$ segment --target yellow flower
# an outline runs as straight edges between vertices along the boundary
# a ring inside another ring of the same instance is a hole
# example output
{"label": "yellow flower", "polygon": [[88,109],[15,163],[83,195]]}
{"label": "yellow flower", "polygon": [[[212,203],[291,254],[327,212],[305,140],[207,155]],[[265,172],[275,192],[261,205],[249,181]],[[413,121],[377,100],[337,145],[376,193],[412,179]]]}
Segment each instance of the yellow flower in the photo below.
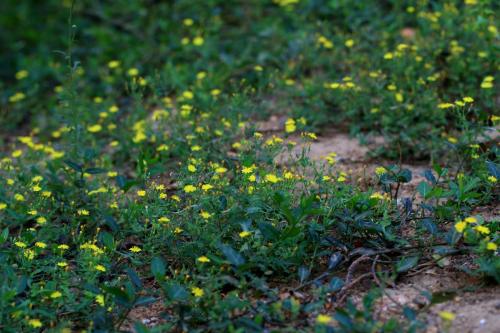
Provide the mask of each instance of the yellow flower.
{"label": "yellow flower", "polygon": [[15,103],[24,99],[26,96],[25,94],[21,92],[18,92],[13,95],[9,97],[9,102],[14,103]]}
{"label": "yellow flower", "polygon": [[88,210],[84,209],[79,209],[77,212],[78,215],[85,216],[89,216],[89,214],[90,214]]}
{"label": "yellow flower", "polygon": [[280,180],[276,175],[272,174],[268,174],[265,176],[265,180],[268,182],[272,183],[276,183]]}
{"label": "yellow flower", "polygon": [[213,186],[209,184],[203,184],[201,188],[202,188],[202,190],[206,192],[213,188]]}
{"label": "yellow flower", "polygon": [[95,298],[96,303],[100,305],[101,306],[105,306],[105,302],[104,295],[100,294],[98,295],[96,295]]}
{"label": "yellow flower", "polygon": [[441,311],[439,314],[440,317],[444,320],[449,321],[453,321],[455,319],[456,315],[453,313],[446,311]]}
{"label": "yellow flower", "polygon": [[383,167],[378,167],[375,169],[375,173],[380,176],[380,175],[385,174],[387,170]]}
{"label": "yellow flower", "polygon": [[332,318],[330,316],[322,314],[319,314],[316,319],[316,321],[318,324],[325,325],[330,324],[332,322]]}
{"label": "yellow flower", "polygon": [[381,200],[385,198],[384,197],[381,193],[377,192],[373,193],[370,197],[370,198],[375,199]]}
{"label": "yellow flower", "polygon": [[89,132],[94,133],[100,132],[102,130],[102,126],[100,124],[96,124],[94,125],[88,126],[87,129]]}
{"label": "yellow flower", "polygon": [[296,123],[294,119],[290,118],[288,118],[285,123],[285,131],[288,133],[292,133],[296,131]]}
{"label": "yellow flower", "polygon": [[483,234],[488,234],[490,233],[490,229],[488,227],[484,226],[476,226],[474,229],[479,232]]}
{"label": "yellow flower", "polygon": [[206,263],[210,262],[210,259],[208,257],[204,256],[201,256],[197,258],[197,261],[201,263]]}
{"label": "yellow flower", "polygon": [[183,24],[186,26],[192,26],[194,22],[193,19],[189,18],[186,18],[183,20]]}
{"label": "yellow flower", "polygon": [[160,217],[158,220],[158,222],[162,223],[166,223],[170,222],[170,219],[167,217]]}
{"label": "yellow flower", "polygon": [[455,105],[452,103],[440,103],[439,105],[438,103],[438,108],[443,109],[453,108]]}
{"label": "yellow flower", "polygon": [[462,99],[462,100],[467,103],[471,103],[475,101],[474,100],[472,97],[467,96]]}
{"label": "yellow flower", "polygon": [[43,249],[47,247],[46,243],[42,242],[36,242],[35,245],[37,247]]}
{"label": "yellow flower", "polygon": [[0,211],[6,209],[7,208],[7,204],[2,202],[0,202]]}
{"label": "yellow flower", "polygon": [[204,293],[203,289],[202,289],[198,287],[193,287],[191,290],[193,295],[196,297],[201,297],[205,294]]}
{"label": "yellow flower", "polygon": [[60,246],[59,244],[57,248],[64,251],[64,250],[68,250],[69,248],[70,247],[66,244],[61,244]]}
{"label": "yellow flower", "polygon": [[134,77],[138,75],[139,74],[139,70],[136,68],[130,68],[127,72],[128,75],[132,77]]}
{"label": "yellow flower", "polygon": [[47,220],[45,217],[41,216],[37,218],[36,221],[39,224],[44,224],[48,221]]}
{"label": "yellow flower", "polygon": [[223,174],[223,173],[227,172],[227,168],[221,167],[219,167],[215,169],[215,172],[219,174]]}
{"label": "yellow flower", "polygon": [[488,242],[486,246],[487,250],[495,251],[499,248],[498,247],[496,244],[492,242]]}
{"label": "yellow flower", "polygon": [[17,201],[21,201],[19,202],[25,201],[25,199],[23,195],[18,193],[14,195],[14,199]]}
{"label": "yellow flower", "polygon": [[189,184],[185,186],[184,187],[183,189],[185,193],[191,193],[196,191],[198,189],[194,186]]}
{"label": "yellow flower", "polygon": [[118,174],[118,172],[114,171],[109,171],[107,174],[108,177],[116,177]]}
{"label": "yellow flower", "polygon": [[62,295],[63,294],[59,291],[55,291],[51,293],[50,297],[53,299],[60,298]]}
{"label": "yellow flower", "polygon": [[102,265],[98,264],[99,265],[95,265],[94,268],[99,271],[104,272],[106,272],[106,268]]}
{"label": "yellow flower", "polygon": [[120,66],[120,61],[116,60],[113,60],[108,62],[108,66],[110,69],[114,69]]}
{"label": "yellow flower", "polygon": [[58,262],[57,265],[58,267],[62,267],[63,268],[68,266],[67,262],[61,261],[62,262]]}
{"label": "yellow flower", "polygon": [[138,189],[137,194],[139,197],[143,197],[146,196],[146,191],[144,190],[139,190]]}
{"label": "yellow flower", "polygon": [[204,40],[203,37],[199,36],[198,36],[193,39],[193,44],[196,46],[200,46],[204,44]]}
{"label": "yellow flower", "polygon": [[255,167],[256,166],[252,166],[250,167],[244,167],[242,168],[242,172],[243,174],[247,174],[252,173]]}
{"label": "yellow flower", "polygon": [[23,151],[21,150],[16,150],[12,152],[11,156],[15,158],[20,157],[22,155]]}
{"label": "yellow flower", "polygon": [[189,91],[184,91],[182,94],[182,96],[186,99],[193,99],[194,97],[194,96],[193,92]]}
{"label": "yellow flower", "polygon": [[354,46],[355,42],[354,44],[354,40],[350,39],[345,41],[345,46],[349,48],[352,48],[350,47]]}
{"label": "yellow flower", "polygon": [[498,182],[497,181],[497,178],[493,176],[490,176],[487,178],[489,182],[494,183]]}
{"label": "yellow flower", "polygon": [[196,168],[194,165],[190,164],[187,169],[188,169],[188,171],[193,173],[196,172],[197,169]]}
{"label": "yellow flower", "polygon": [[140,247],[136,246],[131,246],[133,247],[129,248],[129,252],[130,251],[134,253],[137,253],[142,251],[142,249]]}
{"label": "yellow flower", "polygon": [[462,233],[466,227],[466,222],[461,221],[455,224],[455,230],[460,233]]}
{"label": "yellow flower", "polygon": [[42,323],[39,319],[30,319],[28,322],[29,325],[34,328],[38,328],[42,327],[43,324]]}
{"label": "yellow flower", "polygon": [[247,237],[251,235],[251,232],[247,231],[243,231],[239,233],[239,237],[242,238],[243,238]]}
{"label": "yellow flower", "polygon": [[21,80],[29,76],[29,72],[26,70],[22,70],[18,71],[15,75],[15,76],[17,80]]}
{"label": "yellow flower", "polygon": [[477,223],[478,221],[476,217],[471,217],[473,216],[469,217],[468,217],[464,219],[465,222],[470,223]]}
{"label": "yellow flower", "polygon": [[26,248],[27,246],[27,244],[23,242],[19,241],[18,241],[14,243],[17,247],[22,248]]}
{"label": "yellow flower", "polygon": [[213,214],[209,214],[211,213],[205,211],[201,211],[200,214],[201,217],[205,219],[210,219],[208,218],[212,217]]}

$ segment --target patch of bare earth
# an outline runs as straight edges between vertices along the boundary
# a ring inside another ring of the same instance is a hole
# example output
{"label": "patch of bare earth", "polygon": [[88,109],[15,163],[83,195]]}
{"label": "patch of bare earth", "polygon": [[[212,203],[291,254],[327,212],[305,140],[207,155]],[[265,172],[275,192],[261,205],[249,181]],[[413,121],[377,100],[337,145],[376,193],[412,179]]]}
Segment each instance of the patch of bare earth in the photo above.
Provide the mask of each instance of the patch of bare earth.
{"label": "patch of bare earth", "polygon": [[[420,318],[426,325],[426,332],[431,333],[445,331],[449,328],[449,332],[478,333],[491,333],[500,332],[500,286],[481,286],[481,281],[463,272],[448,268],[442,268],[434,267],[413,276],[407,276],[394,287],[385,289],[385,294],[377,303],[374,314],[380,318],[388,318],[392,316],[400,316],[403,305],[421,311]],[[443,311],[451,312],[456,315],[451,327],[447,327],[448,323],[443,321],[439,315]],[[430,295],[433,301],[429,299]]]}

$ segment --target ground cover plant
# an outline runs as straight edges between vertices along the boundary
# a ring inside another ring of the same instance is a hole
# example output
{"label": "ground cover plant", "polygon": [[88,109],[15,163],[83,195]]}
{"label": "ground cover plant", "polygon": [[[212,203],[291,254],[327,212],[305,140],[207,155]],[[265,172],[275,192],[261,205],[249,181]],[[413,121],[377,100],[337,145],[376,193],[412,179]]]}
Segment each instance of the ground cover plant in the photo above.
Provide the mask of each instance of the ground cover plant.
{"label": "ground cover plant", "polygon": [[[499,121],[498,75],[500,54],[498,15],[500,3],[486,0],[413,1],[281,0],[232,2],[219,0],[139,1],[6,1],[0,2],[0,58],[0,332],[421,332],[435,324],[438,331],[457,331],[457,313],[444,309],[430,318],[431,310],[459,292],[488,293],[498,298],[500,277],[498,198],[499,165],[497,128]],[[418,298],[402,301],[392,294],[402,282],[432,269],[467,276],[468,285],[451,291],[418,290]],[[354,151],[332,143],[341,132],[365,148],[363,155],[370,168],[349,161]],[[383,311],[386,300],[395,306],[395,311]],[[318,145],[327,149],[316,155]]]}

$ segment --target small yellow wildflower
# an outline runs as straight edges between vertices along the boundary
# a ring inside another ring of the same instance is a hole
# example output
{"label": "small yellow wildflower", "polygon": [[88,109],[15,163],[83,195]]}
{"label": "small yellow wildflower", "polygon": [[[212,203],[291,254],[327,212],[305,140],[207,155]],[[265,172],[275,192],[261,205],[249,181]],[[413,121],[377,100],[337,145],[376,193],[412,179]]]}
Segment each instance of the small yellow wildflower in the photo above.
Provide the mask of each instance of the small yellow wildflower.
{"label": "small yellow wildflower", "polygon": [[474,229],[479,232],[483,234],[488,234],[490,233],[490,229],[488,227],[484,226],[476,226]]}
{"label": "small yellow wildflower", "polygon": [[29,322],[28,323],[31,327],[36,328],[41,328],[43,324],[42,323],[39,319],[31,319],[27,321]]}
{"label": "small yellow wildflower", "polygon": [[332,318],[330,316],[322,314],[319,314],[316,319],[316,323],[320,324],[321,325],[327,325],[331,323],[332,322]]}
{"label": "small yellow wildflower", "polygon": [[87,129],[90,133],[96,133],[101,131],[102,130],[102,126],[100,124],[96,124],[94,125],[88,126]]}
{"label": "small yellow wildflower", "polygon": [[439,314],[440,317],[444,320],[449,321],[453,321],[455,319],[456,315],[453,313],[446,311],[441,311]]}
{"label": "small yellow wildflower", "polygon": [[200,36],[198,36],[193,39],[193,45],[198,46],[200,46],[204,44],[204,38]]}
{"label": "small yellow wildflower", "polygon": [[23,153],[23,151],[19,149],[14,151],[13,151],[11,155],[11,156],[15,158],[20,157]]}
{"label": "small yellow wildflower", "polygon": [[183,189],[185,193],[191,193],[196,191],[197,189],[196,187],[190,184],[189,184],[185,186],[184,187]]}
{"label": "small yellow wildflower", "polygon": [[95,265],[94,268],[98,271],[102,272],[106,272],[106,268],[102,265],[98,264],[99,265]]}
{"label": "small yellow wildflower", "polygon": [[120,61],[116,60],[112,60],[108,62],[108,68],[113,69],[118,68],[120,65]]}
{"label": "small yellow wildflower", "polygon": [[43,249],[47,247],[46,243],[42,242],[36,242],[35,245],[37,247]]}
{"label": "small yellow wildflower", "polygon": [[201,256],[197,258],[197,261],[201,263],[206,263],[210,262],[210,259],[208,257],[204,256]]}
{"label": "small yellow wildflower", "polygon": [[158,222],[162,223],[166,223],[170,222],[170,219],[167,217],[160,217],[158,220]]}
{"label": "small yellow wildflower", "polygon": [[146,191],[144,190],[139,190],[138,189],[137,194],[139,197],[143,197],[146,196]]}
{"label": "small yellow wildflower", "polygon": [[104,295],[100,294],[98,295],[96,295],[95,298],[96,303],[100,305],[101,306],[105,306],[105,302]]}
{"label": "small yellow wildflower", "polygon": [[198,298],[203,296],[204,294],[204,293],[203,289],[202,289],[198,287],[193,287],[191,290],[193,295]]}
{"label": "small yellow wildflower", "polygon": [[137,253],[142,251],[142,249],[140,247],[136,246],[131,246],[133,247],[129,248],[129,252],[130,251],[134,253]]}
{"label": "small yellow wildflower", "polygon": [[488,242],[486,246],[487,250],[495,251],[499,248],[498,247],[496,244],[492,242]]}
{"label": "small yellow wildflower", "polygon": [[56,299],[61,297],[62,295],[63,294],[59,291],[55,291],[53,292],[52,292],[50,296],[52,299]]}
{"label": "small yellow wildflower", "polygon": [[239,233],[239,237],[241,238],[245,238],[251,235],[251,232],[249,231],[243,231]]}
{"label": "small yellow wildflower", "polygon": [[462,233],[466,227],[466,222],[461,221],[455,224],[455,230],[460,233]]}
{"label": "small yellow wildflower", "polygon": [[266,181],[271,183],[275,183],[279,182],[280,179],[275,175],[273,174],[267,174],[265,177],[265,179]]}
{"label": "small yellow wildflower", "polygon": [[212,185],[208,184],[203,184],[201,187],[203,191],[207,192],[208,191],[212,189],[213,187]]}
{"label": "small yellow wildflower", "polygon": [[468,217],[464,219],[465,222],[470,223],[477,223],[478,221],[476,217],[470,216],[472,217]]}

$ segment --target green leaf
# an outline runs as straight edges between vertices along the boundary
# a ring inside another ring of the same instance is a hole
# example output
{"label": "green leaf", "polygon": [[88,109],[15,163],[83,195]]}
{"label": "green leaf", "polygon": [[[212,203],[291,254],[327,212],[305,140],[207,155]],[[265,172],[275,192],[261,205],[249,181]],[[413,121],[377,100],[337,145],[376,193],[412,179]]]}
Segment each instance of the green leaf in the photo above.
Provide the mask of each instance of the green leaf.
{"label": "green leaf", "polygon": [[83,170],[83,166],[75,162],[69,160],[65,160],[64,163],[70,167],[72,169],[76,171],[81,173]]}
{"label": "green leaf", "polygon": [[418,192],[421,194],[424,199],[426,199],[429,195],[432,190],[432,188],[427,182],[423,181],[419,183],[419,184],[417,187]]}
{"label": "green leaf", "polygon": [[102,168],[88,168],[84,170],[85,173],[92,174],[100,174],[106,172],[106,170]]}
{"label": "green leaf", "polygon": [[166,293],[169,299],[173,301],[182,301],[188,298],[188,293],[184,287],[178,284],[174,283],[172,283],[166,287]]}
{"label": "green leaf", "polygon": [[7,241],[9,234],[9,229],[7,228],[5,228],[0,235],[0,244],[2,244]]}
{"label": "green leaf", "polygon": [[162,258],[157,256],[152,259],[151,266],[151,271],[153,275],[157,281],[163,281],[165,276],[166,271],[166,267],[164,262]]}
{"label": "green leaf", "polygon": [[401,259],[396,265],[396,269],[397,273],[400,273],[405,272],[416,266],[418,264],[419,258],[418,256],[414,256],[410,257],[406,257]]}
{"label": "green leaf", "polygon": [[298,272],[299,280],[301,284],[309,277],[310,273],[310,272],[309,268],[305,266],[301,266],[300,268],[299,266]]}
{"label": "green leaf", "polygon": [[234,266],[236,267],[240,266],[245,263],[245,260],[241,254],[236,251],[231,247],[227,245],[221,245],[220,248],[221,252],[225,255],[226,259]]}
{"label": "green leaf", "polygon": [[330,292],[335,292],[339,290],[344,286],[344,282],[341,278],[337,277],[333,277],[329,284],[328,288]]}

